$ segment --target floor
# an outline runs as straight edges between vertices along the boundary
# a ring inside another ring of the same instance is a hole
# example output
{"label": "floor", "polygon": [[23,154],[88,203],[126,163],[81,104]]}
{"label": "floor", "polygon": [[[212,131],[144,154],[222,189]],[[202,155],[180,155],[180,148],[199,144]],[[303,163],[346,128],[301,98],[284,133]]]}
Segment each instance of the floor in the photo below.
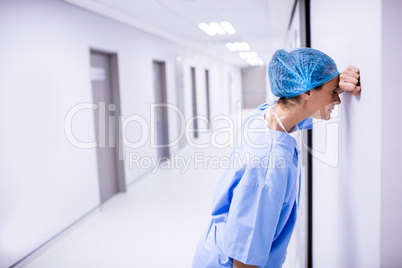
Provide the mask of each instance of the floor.
{"label": "floor", "polygon": [[208,157],[224,157],[229,156],[230,148],[222,149],[212,148],[195,150],[188,146],[178,153],[183,157],[192,159],[190,167],[183,175],[179,169],[159,169],[153,174],[149,173],[132,184],[126,193],[115,196],[102,205],[100,209],[84,219],[76,226],[16,267],[44,268],[85,267],[94,268],[109,267],[118,268],[128,267],[149,268],[157,267],[174,268],[191,268],[193,254],[198,241],[209,220],[210,211],[212,202],[212,191],[215,184],[223,170],[218,168],[195,166],[194,157],[195,152],[201,153]]}

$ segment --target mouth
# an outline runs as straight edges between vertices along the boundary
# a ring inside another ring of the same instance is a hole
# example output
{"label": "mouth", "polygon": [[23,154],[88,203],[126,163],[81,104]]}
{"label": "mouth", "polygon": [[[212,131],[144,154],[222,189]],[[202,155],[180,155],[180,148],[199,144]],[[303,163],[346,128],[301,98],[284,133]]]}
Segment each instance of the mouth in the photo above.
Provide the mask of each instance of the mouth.
{"label": "mouth", "polygon": [[335,108],[332,108],[328,109],[329,113],[332,113],[334,109]]}

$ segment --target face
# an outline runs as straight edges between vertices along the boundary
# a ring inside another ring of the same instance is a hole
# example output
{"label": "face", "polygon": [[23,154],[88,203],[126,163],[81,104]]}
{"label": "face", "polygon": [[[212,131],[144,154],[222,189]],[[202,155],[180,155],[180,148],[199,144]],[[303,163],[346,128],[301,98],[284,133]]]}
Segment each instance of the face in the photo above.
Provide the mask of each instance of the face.
{"label": "face", "polygon": [[339,82],[339,75],[330,81],[324,84],[322,88],[318,90],[312,89],[310,93],[309,109],[312,113],[311,117],[325,120],[329,120],[331,118],[331,114],[335,106],[341,103],[339,96],[343,91],[338,88]]}

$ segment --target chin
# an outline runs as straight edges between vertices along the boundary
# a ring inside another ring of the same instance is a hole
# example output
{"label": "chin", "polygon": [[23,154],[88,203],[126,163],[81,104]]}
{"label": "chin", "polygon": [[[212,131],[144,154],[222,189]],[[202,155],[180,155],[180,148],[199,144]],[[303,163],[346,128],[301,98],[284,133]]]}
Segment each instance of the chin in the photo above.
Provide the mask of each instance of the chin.
{"label": "chin", "polygon": [[323,120],[330,120],[331,118],[331,113],[329,112],[327,112],[324,117]]}
{"label": "chin", "polygon": [[326,111],[321,110],[320,115],[318,118],[322,120],[330,120],[331,118],[331,112],[330,110],[326,110]]}
{"label": "chin", "polygon": [[330,115],[329,117],[328,115],[327,117],[322,119],[322,120],[326,120],[327,121],[331,119]]}
{"label": "chin", "polygon": [[323,115],[322,118],[324,120],[330,120],[331,118],[332,110],[331,109],[325,110],[324,114],[323,112],[322,115]]}

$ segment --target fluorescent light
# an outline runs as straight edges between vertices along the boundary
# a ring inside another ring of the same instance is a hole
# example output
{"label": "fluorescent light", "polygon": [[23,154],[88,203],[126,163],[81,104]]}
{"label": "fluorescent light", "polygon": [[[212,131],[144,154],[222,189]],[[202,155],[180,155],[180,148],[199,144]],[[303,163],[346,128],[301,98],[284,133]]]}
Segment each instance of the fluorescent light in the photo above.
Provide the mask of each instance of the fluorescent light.
{"label": "fluorescent light", "polygon": [[241,42],[240,45],[241,50],[249,50],[250,48],[249,44],[246,42]]}
{"label": "fluorescent light", "polygon": [[243,52],[239,53],[240,58],[244,59],[248,59],[257,58],[257,53],[253,52]]}
{"label": "fluorescent light", "polygon": [[230,34],[234,34],[236,32],[232,25],[228,22],[226,21],[224,21],[220,23],[220,25],[226,32],[226,33]]}
{"label": "fluorescent light", "polygon": [[257,53],[253,52],[248,52],[249,54],[249,58],[257,58]]}
{"label": "fluorescent light", "polygon": [[211,22],[209,25],[214,31],[220,35],[224,35],[226,33],[224,29],[216,22]]}
{"label": "fluorescent light", "polygon": [[226,46],[230,51],[236,51],[236,48],[234,44],[232,43],[227,43]]}
{"label": "fluorescent light", "polygon": [[199,25],[198,23],[198,27],[202,30],[209,35],[214,36],[212,35],[216,35],[216,31],[210,27],[207,23],[200,23]]}
{"label": "fluorescent light", "polygon": [[208,24],[206,23],[202,23],[198,24],[198,27],[209,35],[217,35],[215,34],[223,35],[227,33],[228,34],[233,34],[236,32],[232,25],[229,22],[225,21],[224,21],[220,23],[220,24],[216,22],[212,22]]}
{"label": "fluorescent light", "polygon": [[247,53],[245,52],[241,52],[243,53],[239,53],[239,57],[243,59],[247,59],[248,57],[247,58]]}
{"label": "fluorescent light", "polygon": [[249,58],[248,60],[247,58],[247,63],[248,63],[253,66],[260,66],[264,64],[261,58]]}
{"label": "fluorescent light", "polygon": [[248,43],[246,42],[235,42],[233,43],[227,43],[226,46],[230,51],[246,51],[250,49],[250,47]]}

